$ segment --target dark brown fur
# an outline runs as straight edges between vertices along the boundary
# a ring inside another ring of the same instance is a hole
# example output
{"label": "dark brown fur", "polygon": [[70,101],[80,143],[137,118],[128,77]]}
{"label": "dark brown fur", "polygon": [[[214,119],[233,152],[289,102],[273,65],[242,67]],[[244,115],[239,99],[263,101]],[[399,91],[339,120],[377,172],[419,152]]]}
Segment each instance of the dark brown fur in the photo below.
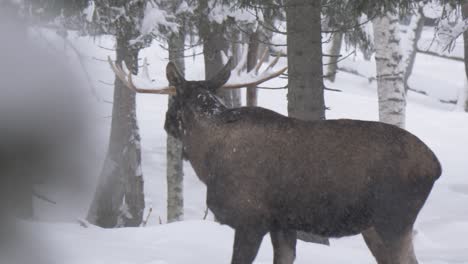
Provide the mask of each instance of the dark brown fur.
{"label": "dark brown fur", "polygon": [[340,237],[364,233],[366,241],[379,263],[416,263],[411,240],[412,226],[434,183],[441,173],[441,167],[433,152],[414,135],[398,127],[382,123],[354,120],[333,120],[308,122],[286,117],[269,110],[258,107],[227,109],[212,93],[226,81],[225,69],[210,82],[189,82],[184,80],[170,64],[168,68],[168,79],[177,89],[176,104],[167,112],[166,127],[167,131],[183,140],[185,154],[199,177],[207,186],[207,205],[219,221],[236,229],[234,252],[232,263],[251,263],[255,257],[262,238],[267,232],[271,232],[275,253],[275,263],[292,263],[295,252],[295,230],[301,230],[328,237]]}

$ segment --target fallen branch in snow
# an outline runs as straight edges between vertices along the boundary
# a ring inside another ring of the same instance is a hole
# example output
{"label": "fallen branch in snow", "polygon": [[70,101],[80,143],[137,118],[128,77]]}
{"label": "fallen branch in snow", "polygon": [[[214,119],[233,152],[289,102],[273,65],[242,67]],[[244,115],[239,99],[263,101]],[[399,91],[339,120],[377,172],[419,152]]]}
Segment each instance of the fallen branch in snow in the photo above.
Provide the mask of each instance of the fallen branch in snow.
{"label": "fallen branch in snow", "polygon": [[206,219],[208,215],[209,210],[208,207],[206,207],[204,215],[203,220],[207,220]]}
{"label": "fallen branch in snow", "polygon": [[336,92],[342,92],[342,90],[338,89],[331,88],[325,87],[324,86],[324,90]]}
{"label": "fallen branch in snow", "polygon": [[464,59],[460,57],[451,56],[440,54],[439,53],[427,50],[424,50],[418,49],[417,52],[420,53],[432,56],[434,56],[446,59],[462,62],[464,62]]}
{"label": "fallen branch in snow", "polygon": [[357,70],[345,67],[338,67],[338,71],[349,73],[366,79],[370,82],[368,83],[370,83],[376,80],[376,78],[374,77],[369,77],[363,74],[358,72]]}
{"label": "fallen branch in snow", "polygon": [[146,226],[149,220],[150,216],[152,212],[152,207],[150,207],[148,212],[147,216],[144,221],[143,221],[141,226],[144,227]]}
{"label": "fallen branch in snow", "polygon": [[[275,90],[288,89],[288,86],[278,87],[266,87],[259,86],[255,87],[258,89],[271,90]],[[325,90],[336,92],[341,92],[343,91],[339,89],[327,88],[329,87],[324,87],[324,91]]]}
{"label": "fallen branch in snow", "polygon": [[351,52],[350,53],[343,57],[342,57],[335,62],[331,63],[323,63],[322,65],[326,66],[327,65],[336,64],[346,59],[351,56],[351,55],[356,54],[356,50],[355,50]]}
{"label": "fallen branch in snow", "polygon": [[410,91],[414,91],[412,92],[418,93],[424,95],[428,95],[427,92],[420,90],[419,90],[412,88],[408,87],[409,92]]}
{"label": "fallen branch in snow", "polygon": [[448,100],[440,99],[438,100],[442,103],[449,104],[455,104],[455,105],[459,102],[456,100]]}
{"label": "fallen branch in snow", "polygon": [[[361,77],[366,79],[371,83],[377,79],[374,77],[369,77],[361,73],[354,69],[339,67],[338,70],[339,71],[345,72],[356,76]],[[412,88],[408,88],[408,90],[422,95],[429,96],[426,91],[419,90]],[[439,99],[437,100],[441,103],[448,104],[456,104],[457,102],[457,100],[449,100]]]}
{"label": "fallen branch in snow", "polygon": [[81,227],[88,228],[89,226],[89,222],[85,220],[80,218],[81,219],[77,219],[77,221]]}
{"label": "fallen branch in snow", "polygon": [[99,80],[97,81],[105,85],[112,86],[113,88],[114,84],[112,83],[111,83],[101,80]]}
{"label": "fallen branch in snow", "polygon": [[98,47],[103,49],[106,50],[115,52],[117,50],[113,48],[108,48],[101,45],[97,45]]}
{"label": "fallen branch in snow", "polygon": [[97,61],[102,62],[108,63],[108,60],[98,58],[93,56],[92,59]]}
{"label": "fallen branch in snow", "polygon": [[46,202],[56,205],[58,203],[56,202],[42,194],[38,193],[37,190],[33,190],[33,195],[38,198]]}

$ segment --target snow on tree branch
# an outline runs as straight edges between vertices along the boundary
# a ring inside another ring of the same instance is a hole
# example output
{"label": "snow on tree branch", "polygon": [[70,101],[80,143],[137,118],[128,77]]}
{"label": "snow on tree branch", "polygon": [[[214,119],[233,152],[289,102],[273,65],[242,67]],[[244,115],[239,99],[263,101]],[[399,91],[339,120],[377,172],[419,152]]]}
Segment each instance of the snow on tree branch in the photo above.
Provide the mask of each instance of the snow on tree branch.
{"label": "snow on tree branch", "polygon": [[83,14],[87,21],[91,23],[93,19],[93,14],[94,16],[96,6],[95,5],[94,1],[90,1],[88,4],[88,6],[83,10]]}
{"label": "snow on tree branch", "polygon": [[433,44],[434,42],[437,46],[437,51],[439,54],[446,51],[451,52],[454,48],[456,39],[468,29],[468,20],[464,20],[460,19],[460,14],[456,7],[449,4],[441,5],[438,6],[433,4],[430,9],[424,7],[424,12],[425,16],[439,16],[437,27],[436,25],[435,29]]}
{"label": "snow on tree branch", "polygon": [[435,30],[435,40],[437,43],[439,49],[439,53],[446,51],[452,51],[455,43],[455,40],[468,29],[468,18],[462,21],[458,21],[454,24],[447,19],[442,19],[439,23]]}
{"label": "snow on tree branch", "polygon": [[144,16],[141,27],[141,35],[147,35],[156,33],[159,33],[161,28],[174,32],[178,32],[178,25],[175,21],[175,17],[169,14],[165,11],[160,8],[154,1],[148,1],[145,9]]}
{"label": "snow on tree branch", "polygon": [[208,15],[209,20],[216,23],[221,24],[229,18],[233,18],[236,22],[245,23],[255,23],[259,19],[263,19],[263,15],[260,12],[256,14],[253,10],[244,9],[236,8],[235,3],[225,4],[221,4],[216,1],[209,1],[209,9],[210,11]]}

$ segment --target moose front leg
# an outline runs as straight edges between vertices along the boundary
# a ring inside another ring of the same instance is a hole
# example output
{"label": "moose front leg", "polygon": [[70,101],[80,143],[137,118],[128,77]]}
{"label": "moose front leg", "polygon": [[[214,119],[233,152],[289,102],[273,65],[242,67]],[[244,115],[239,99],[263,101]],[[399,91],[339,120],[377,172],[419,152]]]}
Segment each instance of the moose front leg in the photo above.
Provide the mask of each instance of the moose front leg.
{"label": "moose front leg", "polygon": [[263,238],[267,231],[263,231],[257,227],[251,227],[249,228],[237,228],[235,231],[235,236],[234,243],[232,260],[231,264],[252,264],[257,254]]}
{"label": "moose front leg", "polygon": [[296,246],[297,234],[296,230],[280,230],[276,231],[271,231],[270,234],[273,246],[274,254],[274,264],[292,264],[294,261],[296,253]]}

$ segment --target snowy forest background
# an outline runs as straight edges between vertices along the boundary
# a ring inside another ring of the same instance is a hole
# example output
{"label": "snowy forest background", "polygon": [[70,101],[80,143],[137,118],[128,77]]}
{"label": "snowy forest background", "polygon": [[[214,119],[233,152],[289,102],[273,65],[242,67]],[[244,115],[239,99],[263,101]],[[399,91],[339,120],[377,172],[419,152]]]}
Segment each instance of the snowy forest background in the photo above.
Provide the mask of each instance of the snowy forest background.
{"label": "snowy forest background", "polygon": [[[405,128],[423,140],[439,157],[444,171],[417,220],[415,240],[416,254],[422,263],[468,263],[468,183],[466,178],[468,150],[468,59],[465,55],[468,45],[468,1],[367,1],[355,0],[310,2],[306,0],[267,1],[175,0],[94,0],[5,0],[0,2],[0,76],[2,80],[0,102],[0,172],[5,180],[0,189],[0,263],[140,263],[148,264],[181,263],[228,263],[231,254],[233,234],[230,228],[218,224],[206,206],[205,197],[206,188],[198,179],[188,162],[182,162],[182,144],[164,132],[165,111],[172,100],[164,95],[136,95],[117,80],[108,63],[109,57],[139,77],[135,80],[142,87],[150,88],[166,86],[165,65],[173,60],[189,80],[208,80],[218,71],[230,56],[249,73],[259,61],[265,61],[263,67],[278,57],[277,69],[288,65],[288,72],[257,87],[225,91],[219,94],[229,107],[260,106],[297,118],[308,120],[347,118],[387,122]],[[330,240],[330,246],[299,242],[296,263],[375,263],[360,236]],[[269,241],[264,242],[255,263],[272,263],[272,250]]]}

